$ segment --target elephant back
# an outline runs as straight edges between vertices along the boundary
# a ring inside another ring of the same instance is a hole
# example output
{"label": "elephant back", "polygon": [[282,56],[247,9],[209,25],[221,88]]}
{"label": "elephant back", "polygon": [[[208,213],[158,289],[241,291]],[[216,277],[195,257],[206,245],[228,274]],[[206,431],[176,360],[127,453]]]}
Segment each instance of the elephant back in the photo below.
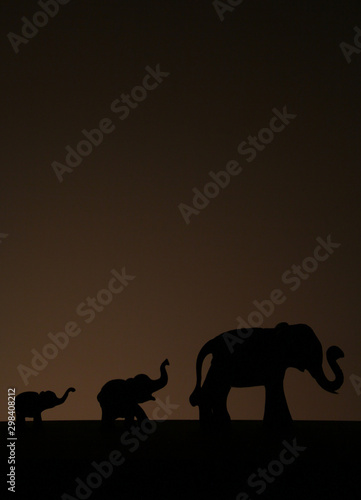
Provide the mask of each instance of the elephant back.
{"label": "elephant back", "polygon": [[25,416],[33,416],[34,413],[38,412],[38,408],[37,404],[38,400],[38,392],[28,391],[18,394],[15,399],[15,409],[16,413],[21,413]]}
{"label": "elephant back", "polygon": [[112,397],[117,394],[121,393],[125,393],[127,390],[127,384],[125,380],[121,379],[117,379],[109,381],[108,381],[102,388],[97,397],[98,401],[100,401],[103,399],[107,399]]}

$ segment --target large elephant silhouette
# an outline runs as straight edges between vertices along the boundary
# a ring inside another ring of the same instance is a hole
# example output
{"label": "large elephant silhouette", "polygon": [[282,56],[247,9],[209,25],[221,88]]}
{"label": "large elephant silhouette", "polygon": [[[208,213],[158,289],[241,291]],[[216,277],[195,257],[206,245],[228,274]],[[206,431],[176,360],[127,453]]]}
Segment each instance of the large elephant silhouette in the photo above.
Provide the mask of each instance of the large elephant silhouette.
{"label": "large elephant silhouette", "polygon": [[133,378],[111,380],[104,385],[97,396],[98,401],[102,409],[102,426],[106,428],[111,427],[117,418],[124,418],[126,427],[129,427],[134,421],[135,417],[139,423],[148,417],[139,404],[151,400],[156,400],[151,394],[166,386],[169,378],[165,367],[169,365],[168,358],[160,365],[160,377],[155,380],[150,379],[147,375],[141,374],[137,375]]}
{"label": "large elephant silhouette", "polygon": [[[291,325],[281,323],[272,329],[260,328],[235,330],[223,333],[207,342],[199,352],[196,363],[196,386],[189,399],[192,406],[199,406],[199,418],[202,426],[223,426],[229,424],[230,418],[227,408],[227,398],[231,387],[265,386],[266,396],[265,401],[264,424],[272,429],[290,427],[292,420],[284,394],[283,383],[287,368],[294,367],[302,371],[306,369],[322,388],[333,393],[341,387],[344,379],[343,374],[336,361],[345,355],[338,346],[329,347],[327,351],[327,360],[335,376],[333,381],[328,380],[322,368],[323,356],[322,346],[312,329],[304,324]],[[212,354],[213,358],[209,370],[201,387],[201,376],[203,360],[208,354]]]}
{"label": "large elephant silhouette", "polygon": [[66,400],[70,392],[75,392],[75,389],[71,387],[67,389],[62,397],[58,398],[54,392],[50,391],[43,391],[39,393],[29,391],[18,394],[15,399],[15,409],[17,426],[23,427],[25,423],[25,417],[32,417],[34,420],[34,425],[39,427],[41,425],[42,421],[41,413],[45,410],[63,404]]}

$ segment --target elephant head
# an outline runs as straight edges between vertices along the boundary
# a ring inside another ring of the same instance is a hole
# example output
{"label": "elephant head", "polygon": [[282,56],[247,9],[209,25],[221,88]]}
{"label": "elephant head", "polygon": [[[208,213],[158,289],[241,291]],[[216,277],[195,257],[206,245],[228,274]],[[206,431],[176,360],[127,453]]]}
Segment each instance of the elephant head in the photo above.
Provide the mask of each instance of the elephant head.
{"label": "elephant head", "polygon": [[167,358],[160,366],[160,378],[153,380],[148,376],[144,374],[140,374],[135,376],[134,378],[128,379],[126,381],[129,391],[135,399],[137,403],[142,403],[151,400],[156,400],[151,394],[165,387],[168,381],[168,375],[165,367],[170,364]]}
{"label": "elephant head", "polygon": [[39,393],[38,400],[39,407],[40,411],[51,408],[63,404],[66,400],[68,396],[69,392],[75,392],[75,389],[71,387],[66,390],[64,394],[61,398],[58,398],[54,392],[52,391],[43,391]]}
{"label": "elephant head", "polygon": [[293,366],[303,371],[306,369],[321,387],[325,390],[334,393],[342,386],[344,379],[343,373],[337,362],[338,359],[344,357],[343,351],[338,346],[332,346],[327,349],[326,353],[326,357],[330,367],[334,374],[334,380],[329,380],[326,376],[323,369],[323,353],[322,346],[316,335],[310,327],[302,324],[289,326],[282,323],[280,330],[280,334],[284,334],[283,338],[286,344],[287,342],[286,353],[290,362],[289,366]]}

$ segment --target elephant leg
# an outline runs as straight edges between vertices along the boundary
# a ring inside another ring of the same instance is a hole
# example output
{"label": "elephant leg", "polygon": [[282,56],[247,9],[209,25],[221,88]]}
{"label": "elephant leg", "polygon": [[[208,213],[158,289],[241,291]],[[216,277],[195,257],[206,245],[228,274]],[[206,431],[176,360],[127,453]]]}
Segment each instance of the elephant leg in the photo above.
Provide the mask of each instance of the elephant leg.
{"label": "elephant leg", "polygon": [[34,420],[34,427],[39,428],[42,426],[42,419],[40,411],[39,413],[37,413],[34,417],[33,422]]}
{"label": "elephant leg", "polygon": [[217,387],[214,399],[213,406],[213,420],[216,425],[225,426],[229,425],[231,421],[231,418],[228,412],[227,407],[227,398],[231,387],[224,386],[226,387]]}
{"label": "elephant leg", "polygon": [[104,429],[111,429],[114,425],[114,419],[110,412],[103,408],[102,407],[102,412],[101,427]]}
{"label": "elephant leg", "polygon": [[210,399],[206,398],[202,401],[200,401],[199,406],[199,419],[201,426],[207,426],[211,424],[213,419],[212,418],[212,409]]}
{"label": "elephant leg", "polygon": [[25,427],[25,416],[19,413],[16,413],[16,429],[19,430],[24,429]]}
{"label": "elephant leg", "polygon": [[132,425],[133,425],[135,421],[134,419],[134,415],[128,415],[125,417],[124,424],[124,425],[126,429],[130,429]]}
{"label": "elephant leg", "polygon": [[136,418],[139,423],[143,421],[144,420],[148,419],[148,418],[144,410],[137,404],[135,407],[134,412],[134,414]]}
{"label": "elephant leg", "polygon": [[125,426],[128,430],[134,423],[135,422],[135,418],[137,419],[137,423],[139,424],[144,420],[148,418],[146,414],[142,408],[137,404],[133,404],[128,410],[125,416]]}
{"label": "elephant leg", "polygon": [[[227,398],[230,390],[230,386],[225,379],[219,379],[219,370],[211,366],[208,372],[202,388],[203,396],[202,398],[203,406],[202,410],[203,414],[203,421],[222,427],[229,424],[231,419],[227,409]],[[201,406],[200,408],[200,420],[201,418]]]}
{"label": "elephant leg", "polygon": [[285,396],[283,384],[284,374],[265,385],[266,393],[264,419],[265,426],[274,429],[280,429],[290,427],[292,424],[292,419]]}
{"label": "elephant leg", "polygon": [[212,406],[211,395],[211,388],[206,378],[200,391],[199,400],[199,419],[201,427],[206,428],[210,426],[213,420]]}

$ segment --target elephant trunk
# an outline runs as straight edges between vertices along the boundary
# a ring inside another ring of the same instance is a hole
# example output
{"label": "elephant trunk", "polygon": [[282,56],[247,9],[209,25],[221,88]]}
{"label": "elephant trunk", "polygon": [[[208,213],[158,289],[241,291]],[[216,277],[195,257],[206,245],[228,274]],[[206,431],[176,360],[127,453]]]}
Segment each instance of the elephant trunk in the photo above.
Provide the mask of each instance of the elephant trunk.
{"label": "elephant trunk", "polygon": [[66,400],[69,394],[69,392],[75,392],[75,389],[71,387],[67,389],[62,397],[57,399],[57,405],[59,405],[63,404]]}
{"label": "elephant trunk", "polygon": [[321,365],[316,368],[309,370],[311,374],[322,388],[329,392],[334,393],[342,386],[344,379],[343,373],[337,362],[337,359],[344,357],[344,353],[339,347],[335,346],[331,346],[327,351],[326,356],[331,369],[334,372],[335,378],[333,381],[328,380],[325,374]]}
{"label": "elephant trunk", "polygon": [[152,380],[151,383],[150,387],[151,393],[155,392],[165,387],[168,381],[168,375],[165,367],[169,365],[169,362],[167,358],[161,365],[160,368],[160,376],[157,380]]}

